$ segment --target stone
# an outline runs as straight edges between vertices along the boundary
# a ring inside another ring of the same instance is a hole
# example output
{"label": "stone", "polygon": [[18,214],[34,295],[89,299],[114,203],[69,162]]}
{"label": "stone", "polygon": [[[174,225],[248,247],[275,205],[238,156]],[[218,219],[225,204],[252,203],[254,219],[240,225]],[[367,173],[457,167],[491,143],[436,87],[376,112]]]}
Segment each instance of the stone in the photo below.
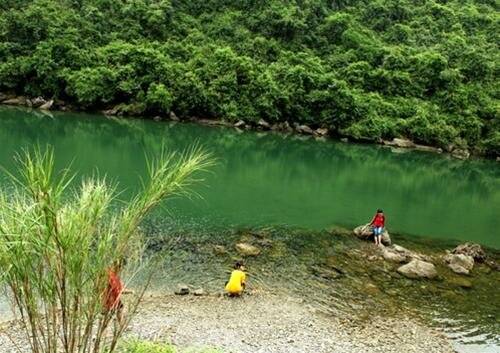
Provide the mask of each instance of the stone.
{"label": "stone", "polygon": [[257,124],[258,124],[259,127],[266,129],[270,129],[271,127],[269,123],[263,119],[260,119]]}
{"label": "stone", "polygon": [[460,253],[458,254],[449,254],[443,257],[446,263],[447,263],[449,268],[455,272],[461,274],[468,274],[473,269],[474,265],[474,257]]}
{"label": "stone", "polygon": [[180,120],[177,116],[173,111],[170,111],[169,115],[169,119],[172,121],[180,121]]}
{"label": "stone", "polygon": [[326,279],[335,279],[341,276],[342,275],[338,272],[334,270],[321,267],[317,266],[312,266],[311,269],[313,274],[319,277]]}
{"label": "stone", "polygon": [[178,285],[177,289],[174,293],[174,294],[179,295],[186,295],[190,293],[190,290],[188,286],[184,284],[179,284],[181,285]]}
{"label": "stone", "polygon": [[40,106],[39,105],[39,109],[44,110],[50,110],[52,107],[54,103],[54,100],[52,99],[48,101]]}
{"label": "stone", "polygon": [[417,278],[425,278],[432,279],[437,276],[437,272],[435,266],[431,263],[426,262],[419,260],[413,259],[413,260],[397,269],[397,272],[408,278],[414,279]]}
{"label": "stone", "polygon": [[199,288],[195,290],[194,289],[193,294],[195,296],[202,296],[206,295],[206,293],[203,288]]}
{"label": "stone", "polygon": [[310,135],[314,134],[314,130],[309,127],[310,126],[304,125],[300,125],[296,127],[296,131],[303,134],[310,134]]}
{"label": "stone", "polygon": [[162,120],[162,117],[157,115],[158,116],[154,116],[153,119],[154,121],[158,122]]}
{"label": "stone", "polygon": [[261,250],[255,246],[252,245],[247,243],[237,243],[235,246],[236,249],[241,255],[246,256],[256,256],[260,254]]}
{"label": "stone", "polygon": [[319,136],[327,136],[329,132],[327,128],[318,128],[317,130],[316,128],[315,134]]}
{"label": "stone", "polygon": [[417,150],[426,152],[437,153],[442,153],[443,151],[441,148],[433,147],[432,146],[420,145],[417,144],[413,147]]}
{"label": "stone", "polygon": [[[373,232],[372,228],[369,224],[365,224],[357,227],[353,230],[354,234],[359,238],[365,240],[373,240]],[[384,230],[382,234],[382,243],[385,245],[391,245],[391,239],[389,234],[386,228],[384,228]]]}
{"label": "stone", "polygon": [[408,253],[411,252],[407,249],[399,245],[395,244],[394,243],[393,248],[394,250],[401,253]]}
{"label": "stone", "polygon": [[344,137],[345,138],[341,138],[340,141],[344,143],[345,143],[349,142],[348,138]]}
{"label": "stone", "polygon": [[368,283],[364,285],[365,292],[372,295],[376,295],[380,294],[380,289],[375,285],[371,283]]}
{"label": "stone", "polygon": [[451,153],[452,156],[456,158],[464,160],[469,158],[470,157],[470,153],[468,149],[455,148]]}
{"label": "stone", "polygon": [[393,249],[389,248],[384,248],[382,251],[382,256],[385,260],[393,262],[401,263],[407,261],[407,256]]}
{"label": "stone", "polygon": [[41,106],[47,102],[43,97],[37,97],[30,100],[31,104],[32,107],[37,108]]}
{"label": "stone", "polygon": [[119,108],[117,107],[113,107],[113,108],[102,111],[103,114],[109,116],[114,116],[118,114],[119,110]]}
{"label": "stone", "polygon": [[389,145],[401,148],[411,148],[415,147],[415,143],[412,141],[407,139],[397,138],[393,138],[393,139],[390,143],[389,141]]}
{"label": "stone", "polygon": [[486,254],[479,244],[471,243],[467,242],[467,243],[459,245],[451,252],[454,254],[462,254],[472,256],[475,262],[484,262],[486,259]]}
{"label": "stone", "polygon": [[237,128],[241,127],[245,125],[245,122],[242,120],[238,120],[233,126]]}
{"label": "stone", "polygon": [[9,105],[26,105],[26,100],[24,97],[20,96],[18,97],[16,97],[8,99],[2,101],[2,104]]}
{"label": "stone", "polygon": [[225,246],[219,245],[215,245],[213,249],[214,253],[218,255],[221,255],[226,253],[226,249]]}

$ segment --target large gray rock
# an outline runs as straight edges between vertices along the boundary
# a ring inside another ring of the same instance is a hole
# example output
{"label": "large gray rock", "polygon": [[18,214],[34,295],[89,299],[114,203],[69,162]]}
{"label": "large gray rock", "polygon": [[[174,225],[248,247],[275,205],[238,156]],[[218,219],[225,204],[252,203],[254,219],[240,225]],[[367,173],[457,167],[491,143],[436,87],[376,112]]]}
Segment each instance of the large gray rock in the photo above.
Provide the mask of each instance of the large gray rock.
{"label": "large gray rock", "polygon": [[406,254],[402,252],[398,252],[398,251],[392,248],[387,248],[387,247],[382,250],[382,256],[385,260],[393,262],[401,263],[406,262],[408,258]]}
{"label": "large gray rock", "polygon": [[431,263],[426,262],[419,260],[413,259],[413,260],[397,269],[397,272],[408,278],[426,278],[431,279],[437,277],[437,272],[435,266]]}
{"label": "large gray rock", "polygon": [[[372,240],[374,234],[372,228],[369,224],[365,224],[357,227],[353,230],[354,234],[359,238],[365,240]],[[384,226],[384,230],[382,234],[382,243],[387,246],[392,244],[391,243],[391,239],[389,234],[386,228]]]}
{"label": "large gray rock", "polygon": [[444,257],[444,259],[450,269],[459,274],[469,274],[472,269],[473,269],[474,265],[474,259],[472,256],[463,254],[449,254]]}
{"label": "large gray rock", "polygon": [[271,126],[268,122],[263,119],[260,119],[257,124],[258,124],[258,126],[264,129],[270,129],[271,127]]}
{"label": "large gray rock", "polygon": [[389,142],[383,142],[386,144],[390,146],[392,146],[400,148],[411,148],[415,147],[415,143],[410,140],[406,139],[398,138],[393,138],[393,140]]}
{"label": "large gray rock", "polygon": [[307,134],[311,135],[314,134],[314,130],[308,126],[306,125],[300,125],[296,127],[296,131],[303,134]]}
{"label": "large gray rock", "polygon": [[8,99],[2,101],[2,104],[11,105],[18,105],[22,106],[26,105],[26,98],[21,96],[17,97],[16,97]]}
{"label": "large gray rock", "polygon": [[484,262],[486,259],[486,254],[479,244],[471,243],[467,242],[467,243],[459,245],[451,252],[454,254],[462,254],[470,256],[477,262]]}
{"label": "large gray rock", "polygon": [[52,107],[54,103],[54,100],[52,99],[39,106],[39,109],[44,110],[50,110]]}
{"label": "large gray rock", "polygon": [[247,243],[237,243],[235,246],[236,249],[241,255],[246,256],[256,256],[260,254],[261,250],[255,246],[252,245]]}

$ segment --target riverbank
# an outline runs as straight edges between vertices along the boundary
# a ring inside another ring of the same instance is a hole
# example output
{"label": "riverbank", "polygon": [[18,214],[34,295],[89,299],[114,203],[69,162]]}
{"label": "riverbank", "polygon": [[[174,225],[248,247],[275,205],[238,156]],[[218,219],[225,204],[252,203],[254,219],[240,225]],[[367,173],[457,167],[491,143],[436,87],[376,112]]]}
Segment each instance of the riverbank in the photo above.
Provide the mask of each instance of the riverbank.
{"label": "riverbank", "polygon": [[[180,348],[202,348],[206,347],[219,348],[226,353],[234,352],[245,353],[301,353],[305,352],[326,353],[379,353],[400,352],[453,353],[451,345],[441,331],[426,326],[414,318],[402,315],[395,317],[374,316],[367,318],[355,318],[350,320],[332,315],[315,306],[305,304],[303,300],[288,296],[251,292],[241,298],[230,298],[217,294],[202,296],[178,296],[155,292],[147,294],[138,314],[131,323],[126,333],[127,338],[135,337],[145,340],[164,342],[169,342]],[[0,331],[0,353],[10,353],[15,349],[4,333]],[[11,336],[19,337],[15,329],[6,328]]]}
{"label": "riverbank", "polygon": [[52,110],[64,112],[83,112],[108,116],[117,116],[125,118],[145,118],[158,122],[164,121],[192,123],[209,126],[219,126],[234,129],[238,131],[267,131],[289,135],[291,134],[318,139],[330,138],[346,143],[350,142],[379,145],[400,151],[414,150],[438,154],[445,153],[457,159],[466,160],[473,156],[488,158],[496,158],[496,161],[500,161],[500,156],[495,157],[491,154],[480,153],[474,147],[466,148],[450,144],[443,148],[436,146],[418,144],[406,138],[396,137],[391,140],[362,138],[355,138],[351,136],[338,134],[321,125],[315,126],[288,122],[270,123],[262,119],[255,121],[249,121],[242,119],[231,121],[223,119],[207,119],[195,117],[179,117],[172,111],[165,115],[143,115],[139,113],[125,112],[118,106],[100,111],[90,111],[82,107],[59,100],[48,100],[41,97],[29,98],[0,92],[0,104],[16,107],[24,107],[38,110],[47,115]]}

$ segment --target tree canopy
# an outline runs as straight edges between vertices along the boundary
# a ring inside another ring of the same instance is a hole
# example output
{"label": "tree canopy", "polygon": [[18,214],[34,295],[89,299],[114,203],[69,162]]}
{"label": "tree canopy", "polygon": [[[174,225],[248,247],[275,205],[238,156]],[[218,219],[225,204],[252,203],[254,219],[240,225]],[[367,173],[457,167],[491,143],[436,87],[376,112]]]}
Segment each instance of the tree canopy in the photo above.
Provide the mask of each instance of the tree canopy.
{"label": "tree canopy", "polygon": [[3,0],[0,6],[0,90],[33,96],[43,95],[76,103],[86,109],[96,109],[119,104],[125,112],[137,114],[163,114],[173,110],[177,115],[250,121],[289,122],[329,128],[334,134],[369,140],[404,136],[421,143],[444,147],[451,145],[500,156],[499,82],[499,29],[498,2],[491,0],[374,0],[236,0]]}

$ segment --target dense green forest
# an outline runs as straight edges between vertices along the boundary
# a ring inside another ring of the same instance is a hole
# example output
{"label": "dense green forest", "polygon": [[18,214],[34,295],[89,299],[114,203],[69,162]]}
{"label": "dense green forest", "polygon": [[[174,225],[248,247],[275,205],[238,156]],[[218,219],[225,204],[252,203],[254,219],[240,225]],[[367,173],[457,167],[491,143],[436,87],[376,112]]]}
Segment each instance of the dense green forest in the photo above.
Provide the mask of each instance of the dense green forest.
{"label": "dense green forest", "polygon": [[133,114],[165,114],[172,110],[178,115],[255,122],[262,118],[271,123],[286,121],[329,128],[332,134],[370,140],[403,136],[420,143],[443,147],[452,145],[491,155],[500,156],[499,71],[500,19],[497,0],[374,0],[232,0],[1,0],[0,5],[0,91],[20,94],[58,98],[90,110],[118,105],[123,112]]}

